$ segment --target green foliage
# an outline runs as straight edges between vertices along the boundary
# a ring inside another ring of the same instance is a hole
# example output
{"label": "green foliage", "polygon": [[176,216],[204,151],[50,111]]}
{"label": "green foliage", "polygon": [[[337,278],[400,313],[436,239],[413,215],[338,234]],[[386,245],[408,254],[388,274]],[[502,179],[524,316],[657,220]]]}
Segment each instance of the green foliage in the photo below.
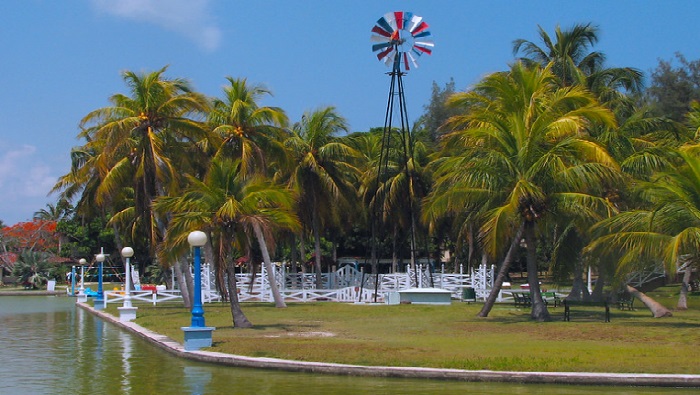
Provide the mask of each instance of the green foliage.
{"label": "green foliage", "polygon": [[665,116],[679,122],[683,121],[686,114],[690,109],[691,102],[700,100],[700,60],[689,61],[680,53],[675,54],[677,66],[671,61],[660,60],[658,65],[651,75],[651,85],[646,91],[647,99],[659,115]]}
{"label": "green foliage", "polygon": [[11,274],[19,278],[19,282],[34,289],[38,289],[45,285],[50,277],[51,266],[48,261],[49,256],[47,253],[25,250],[20,253]]}

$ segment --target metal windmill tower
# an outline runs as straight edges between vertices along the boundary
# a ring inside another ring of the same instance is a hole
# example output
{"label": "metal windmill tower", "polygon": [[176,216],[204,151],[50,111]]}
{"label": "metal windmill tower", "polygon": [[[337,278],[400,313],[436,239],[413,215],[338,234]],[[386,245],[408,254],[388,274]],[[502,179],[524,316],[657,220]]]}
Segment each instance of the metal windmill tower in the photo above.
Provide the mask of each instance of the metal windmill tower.
{"label": "metal windmill tower", "polygon": [[[391,78],[383,132],[380,159],[378,165],[374,207],[372,215],[372,235],[373,239],[372,258],[372,265],[377,264],[376,247],[378,222],[383,215],[386,195],[386,183],[389,177],[389,162],[391,150],[398,147],[399,167],[405,172],[406,182],[406,191],[410,204],[409,208],[411,224],[410,229],[411,267],[415,270],[416,240],[415,211],[412,190],[413,179],[409,167],[413,159],[413,142],[408,119],[403,82],[403,77],[411,67],[418,68],[417,58],[424,54],[430,55],[434,46],[427,24],[421,17],[409,12],[398,11],[388,13],[379,19],[371,31],[372,50],[380,61],[391,67],[391,71],[387,73]],[[396,135],[395,129],[398,129],[398,143],[391,143],[392,135]],[[399,118],[399,125],[393,124],[396,114]]]}

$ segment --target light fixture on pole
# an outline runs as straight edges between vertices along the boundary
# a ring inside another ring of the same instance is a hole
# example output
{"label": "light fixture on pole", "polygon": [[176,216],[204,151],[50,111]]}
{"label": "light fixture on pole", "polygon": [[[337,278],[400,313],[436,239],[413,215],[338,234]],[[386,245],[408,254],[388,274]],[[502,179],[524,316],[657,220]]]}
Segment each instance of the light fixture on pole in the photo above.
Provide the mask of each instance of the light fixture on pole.
{"label": "light fixture on pole", "polygon": [[185,337],[184,347],[186,351],[197,350],[206,347],[211,347],[212,341],[212,332],[215,328],[205,326],[204,311],[202,306],[201,283],[201,247],[205,245],[207,241],[207,237],[205,233],[201,231],[193,231],[188,236],[188,243],[194,248],[194,288],[192,306],[191,326],[181,328],[184,332]]}
{"label": "light fixture on pole", "polygon": [[136,311],[138,308],[132,306],[130,290],[131,286],[130,280],[131,270],[130,258],[134,255],[134,250],[130,247],[124,247],[121,252],[122,257],[125,258],[125,285],[123,306],[118,308],[120,315],[120,321],[133,321],[136,317]]}
{"label": "light fixture on pole", "polygon": [[103,263],[107,257],[102,252],[96,255],[95,254],[95,259],[98,263],[98,288],[96,297],[94,301],[94,309],[104,309],[105,305],[104,295],[103,290]]}
{"label": "light fixture on pole", "polygon": [[80,268],[80,286],[78,292],[78,297],[77,302],[82,303],[86,303],[87,301],[87,296],[85,292],[84,283],[84,268],[87,262],[86,259],[82,258],[79,260]]}

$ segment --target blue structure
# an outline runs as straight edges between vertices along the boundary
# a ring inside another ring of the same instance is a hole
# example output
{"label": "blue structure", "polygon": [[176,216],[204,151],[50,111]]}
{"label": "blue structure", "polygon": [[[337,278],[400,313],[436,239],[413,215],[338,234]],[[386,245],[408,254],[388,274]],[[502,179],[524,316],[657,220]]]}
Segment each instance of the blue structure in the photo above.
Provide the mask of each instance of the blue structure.
{"label": "blue structure", "polygon": [[188,236],[188,242],[194,249],[194,288],[192,306],[191,326],[181,328],[184,332],[184,347],[186,351],[192,351],[207,347],[211,347],[212,343],[212,333],[215,327],[208,327],[205,325],[204,312],[202,305],[201,286],[201,247],[205,245],[207,241],[207,237],[205,233],[200,231],[193,231]]}
{"label": "blue structure", "polygon": [[98,310],[104,309],[105,305],[103,289],[103,263],[105,259],[105,255],[101,252],[101,253],[96,255],[95,258],[98,263],[98,287],[97,294],[94,300],[94,308]]}

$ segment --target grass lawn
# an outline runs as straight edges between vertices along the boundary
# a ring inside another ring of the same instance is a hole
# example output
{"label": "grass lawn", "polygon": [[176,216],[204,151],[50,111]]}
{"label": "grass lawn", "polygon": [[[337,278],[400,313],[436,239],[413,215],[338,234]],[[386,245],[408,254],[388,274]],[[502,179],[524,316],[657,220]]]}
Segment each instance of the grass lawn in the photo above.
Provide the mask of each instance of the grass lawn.
{"label": "grass lawn", "polygon": [[[243,311],[255,326],[250,329],[234,329],[228,304],[204,304],[206,324],[217,328],[213,335],[213,351],[242,355],[352,364],[527,371],[560,371],[700,374],[700,295],[690,295],[688,311],[674,311],[673,317],[654,319],[644,305],[637,300],[634,311],[621,311],[611,306],[612,323],[603,323],[603,308],[597,307],[572,309],[571,323],[563,320],[563,307],[550,308],[553,322],[539,323],[529,320],[529,309],[516,308],[511,304],[497,304],[488,318],[476,318],[482,304],[454,302],[449,306],[425,305],[372,305],[323,302],[311,303],[290,303],[286,309],[277,309],[270,303],[243,303]],[[180,327],[190,325],[190,313],[178,304],[140,305],[135,323],[182,342],[184,337]],[[679,286],[669,286],[647,293],[668,307],[676,306]],[[117,305],[109,305],[106,311],[118,317]]]}

